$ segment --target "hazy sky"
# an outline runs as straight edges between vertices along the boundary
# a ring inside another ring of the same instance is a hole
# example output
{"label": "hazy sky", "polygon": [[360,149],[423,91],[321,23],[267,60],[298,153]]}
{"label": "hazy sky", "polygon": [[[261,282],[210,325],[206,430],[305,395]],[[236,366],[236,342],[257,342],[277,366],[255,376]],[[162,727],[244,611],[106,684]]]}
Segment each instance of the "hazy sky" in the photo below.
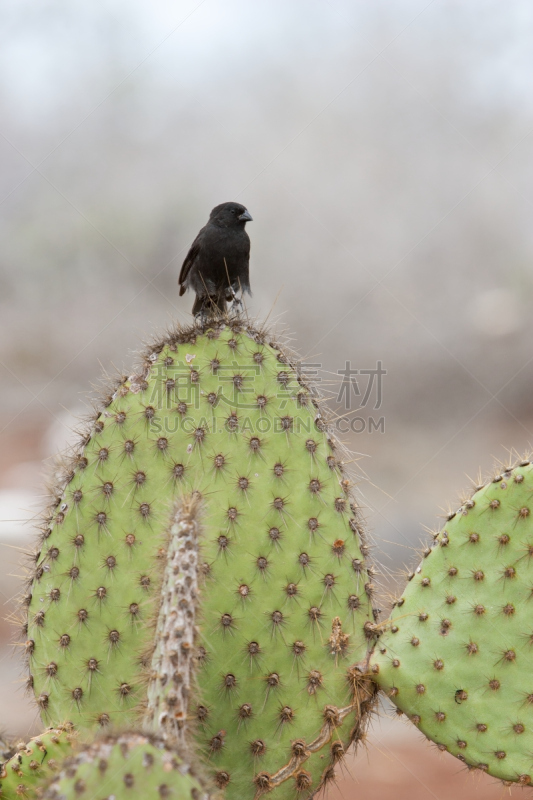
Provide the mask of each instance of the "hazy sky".
{"label": "hazy sky", "polygon": [[123,80],[134,80],[187,92],[200,84],[206,90],[222,85],[230,95],[243,83],[250,83],[278,70],[279,90],[283,92],[283,81],[306,80],[315,83],[317,102],[331,97],[382,51],[393,59],[396,48],[412,50],[413,74],[405,77],[416,82],[417,63],[426,74],[417,76],[424,82],[449,53],[450,41],[471,44],[472,60],[464,65],[468,78],[461,89],[475,103],[516,102],[531,104],[530,76],[533,63],[532,31],[533,5],[525,0],[504,3],[487,0],[470,0],[464,2],[445,0],[362,1],[344,0],[253,0],[181,0],[177,3],[169,0],[103,0],[98,3],[82,0],[73,4],[50,0],[4,0],[0,13],[0,79],[4,97],[29,124],[38,121],[38,115],[60,111],[62,102],[91,74],[93,90],[79,101],[86,110],[103,100]]}

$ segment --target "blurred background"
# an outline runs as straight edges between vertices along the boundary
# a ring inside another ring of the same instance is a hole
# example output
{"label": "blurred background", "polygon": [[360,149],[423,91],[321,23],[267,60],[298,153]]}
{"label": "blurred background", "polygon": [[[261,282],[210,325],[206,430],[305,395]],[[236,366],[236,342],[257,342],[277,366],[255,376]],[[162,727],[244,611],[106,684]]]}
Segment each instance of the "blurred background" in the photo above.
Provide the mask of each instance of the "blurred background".
{"label": "blurred background", "polygon": [[[362,420],[341,436],[357,455],[362,500],[388,592],[406,565],[416,563],[416,547],[478,471],[529,447],[533,437],[532,350],[533,246],[531,191],[533,172],[533,5],[527,0],[375,0],[203,1],[79,0],[4,0],[0,7],[0,603],[0,704],[2,725],[23,737],[40,726],[20,687],[21,667],[9,644],[14,598],[21,586],[21,550],[32,544],[32,521],[43,491],[43,463],[72,438],[73,418],[87,410],[88,391],[105,369],[128,369],[142,340],[176,320],[190,320],[191,297],[178,298],[177,276],[188,247],[215,204],[230,199],[245,203],[252,214],[252,313],[288,330],[305,361],[318,365],[333,408],[346,413],[339,370],[384,368],[380,408],[374,390],[364,408],[352,390],[352,416]],[[351,762],[332,798],[497,798],[509,791],[484,775],[467,775],[459,762],[428,747],[416,732],[385,713],[369,737],[368,753]]]}

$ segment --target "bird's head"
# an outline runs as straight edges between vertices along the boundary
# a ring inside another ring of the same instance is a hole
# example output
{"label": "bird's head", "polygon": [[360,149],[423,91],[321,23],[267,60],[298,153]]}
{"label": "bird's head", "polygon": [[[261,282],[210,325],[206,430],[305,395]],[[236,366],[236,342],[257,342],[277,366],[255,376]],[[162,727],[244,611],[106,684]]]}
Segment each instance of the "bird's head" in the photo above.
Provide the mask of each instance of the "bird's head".
{"label": "bird's head", "polygon": [[238,203],[232,202],[227,202],[217,206],[211,211],[210,220],[223,227],[238,226],[244,226],[247,221],[252,221],[252,217],[246,207]]}

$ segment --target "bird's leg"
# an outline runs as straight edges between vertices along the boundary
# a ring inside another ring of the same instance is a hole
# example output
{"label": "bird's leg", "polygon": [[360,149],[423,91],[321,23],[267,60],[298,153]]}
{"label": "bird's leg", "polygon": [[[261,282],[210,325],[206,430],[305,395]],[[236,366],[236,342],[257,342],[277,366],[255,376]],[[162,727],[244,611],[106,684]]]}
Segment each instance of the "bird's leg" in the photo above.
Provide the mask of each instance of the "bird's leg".
{"label": "bird's leg", "polygon": [[243,310],[243,304],[242,300],[235,295],[231,306],[231,310],[237,314],[241,313]]}
{"label": "bird's leg", "polygon": [[230,286],[228,289],[226,297],[227,301],[232,301],[231,308],[231,312],[238,314],[243,310],[243,304],[241,299],[237,297],[235,290]]}
{"label": "bird's leg", "polygon": [[202,326],[204,326],[208,316],[208,310],[204,302],[194,315],[195,319],[199,321]]}

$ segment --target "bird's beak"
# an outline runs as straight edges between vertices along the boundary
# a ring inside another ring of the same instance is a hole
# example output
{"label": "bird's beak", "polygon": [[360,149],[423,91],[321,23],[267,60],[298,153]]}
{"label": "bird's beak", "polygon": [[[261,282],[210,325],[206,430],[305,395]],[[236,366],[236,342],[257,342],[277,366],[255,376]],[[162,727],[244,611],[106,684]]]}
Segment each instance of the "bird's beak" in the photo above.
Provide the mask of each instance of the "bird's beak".
{"label": "bird's beak", "polygon": [[249,221],[253,221],[253,219],[251,215],[248,210],[246,210],[237,218],[241,221],[245,221],[243,222]]}

